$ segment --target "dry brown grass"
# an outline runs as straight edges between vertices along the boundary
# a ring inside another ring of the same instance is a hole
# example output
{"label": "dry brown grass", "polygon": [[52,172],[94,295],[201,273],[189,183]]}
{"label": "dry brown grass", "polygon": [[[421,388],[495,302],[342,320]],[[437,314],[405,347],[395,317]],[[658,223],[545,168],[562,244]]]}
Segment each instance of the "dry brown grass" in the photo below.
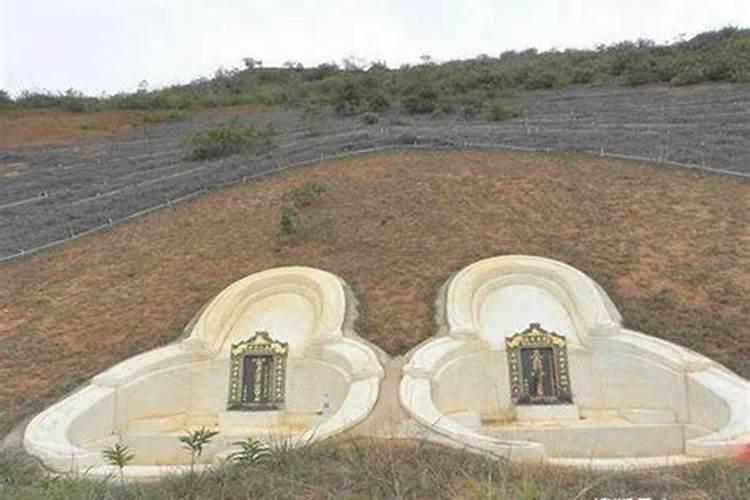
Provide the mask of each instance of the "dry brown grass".
{"label": "dry brown grass", "polygon": [[[185,114],[184,112],[160,111],[111,110],[90,112],[74,112],[53,108],[48,109],[16,109],[3,111],[0,115],[0,148],[68,142],[73,140],[98,138],[123,132],[132,127],[148,123],[155,123]],[[226,106],[216,111],[224,113],[249,113],[256,112],[262,107],[253,105]]]}
{"label": "dry brown grass", "polygon": [[93,138],[109,135],[142,123],[142,114],[132,111],[118,110],[87,113],[78,113],[56,109],[42,110],[17,110],[0,113],[0,147],[12,147],[63,142],[81,138]]}
{"label": "dry brown grass", "polygon": [[[558,259],[582,269],[605,287],[622,311],[628,326],[690,347],[716,359],[747,377],[750,365],[750,183],[688,171],[579,156],[465,152],[398,152],[354,157],[294,171],[278,177],[221,191],[31,258],[0,267],[0,431],[116,361],[173,340],[201,306],[232,281],[262,269],[290,264],[315,266],[338,274],[351,285],[361,302],[358,332],[391,353],[401,353],[434,333],[433,305],[438,287],[454,272],[477,259],[503,254],[532,254]],[[321,200],[301,210],[302,230],[292,238],[279,235],[279,210],[291,190],[311,180],[326,187]]]}

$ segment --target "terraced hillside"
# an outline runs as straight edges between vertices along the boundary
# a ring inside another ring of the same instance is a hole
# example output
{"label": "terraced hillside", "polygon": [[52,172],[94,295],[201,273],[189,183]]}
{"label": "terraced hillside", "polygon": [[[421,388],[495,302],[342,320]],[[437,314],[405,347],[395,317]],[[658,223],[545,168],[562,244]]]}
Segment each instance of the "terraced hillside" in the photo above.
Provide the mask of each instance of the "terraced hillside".
{"label": "terraced hillside", "polygon": [[472,146],[529,148],[543,150],[638,156],[660,162],[677,162],[726,171],[744,177],[750,176],[750,86],[738,84],[679,87],[571,87],[560,90],[518,91],[509,99],[522,110],[522,117],[502,122],[468,120],[455,116],[407,116],[395,113],[383,115],[378,123],[367,125],[359,119],[328,116],[311,118],[298,111],[277,110],[237,114],[241,122],[263,124],[271,122],[277,131],[276,148],[262,156],[241,155],[221,160],[202,162],[186,161],[187,141],[194,134],[232,118],[223,112],[196,114],[184,120],[137,128],[105,139],[88,139],[64,144],[7,148],[0,150],[0,259],[7,259],[36,248],[114,224],[147,210],[158,208],[223,185],[249,179],[300,163],[372,148],[414,145],[453,148]]}

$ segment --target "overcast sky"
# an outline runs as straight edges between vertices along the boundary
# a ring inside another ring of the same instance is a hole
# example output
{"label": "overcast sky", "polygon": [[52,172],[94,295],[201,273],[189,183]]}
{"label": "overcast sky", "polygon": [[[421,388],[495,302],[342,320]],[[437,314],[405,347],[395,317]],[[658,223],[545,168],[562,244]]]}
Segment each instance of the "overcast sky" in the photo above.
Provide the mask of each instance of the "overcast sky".
{"label": "overcast sky", "polygon": [[71,87],[93,94],[134,91],[141,80],[146,79],[152,88],[210,75],[219,67],[240,67],[244,56],[263,60],[265,66],[276,66],[293,59],[308,66],[349,57],[384,60],[392,67],[417,62],[424,53],[439,61],[534,47],[539,49],[588,48],[625,39],[647,38],[662,42],[729,25],[750,28],[750,0],[342,0],[0,0],[0,88],[16,93],[23,89],[63,90]]}

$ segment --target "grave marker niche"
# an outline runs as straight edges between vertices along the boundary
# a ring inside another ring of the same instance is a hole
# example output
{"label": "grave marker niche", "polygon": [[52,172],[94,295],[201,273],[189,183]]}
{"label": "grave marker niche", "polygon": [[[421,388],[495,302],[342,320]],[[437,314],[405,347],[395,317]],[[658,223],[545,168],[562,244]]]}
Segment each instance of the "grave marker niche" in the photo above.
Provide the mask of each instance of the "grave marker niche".
{"label": "grave marker niche", "polygon": [[537,323],[532,323],[527,329],[506,339],[506,346],[510,380],[511,398],[515,405],[537,405],[568,404],[572,403],[568,365],[566,342],[565,337],[545,330]]}
{"label": "grave marker niche", "polygon": [[284,403],[286,361],[288,349],[288,344],[277,341],[271,338],[268,332],[259,331],[251,338],[231,346],[229,393],[227,410],[262,411],[278,410],[282,408]]}

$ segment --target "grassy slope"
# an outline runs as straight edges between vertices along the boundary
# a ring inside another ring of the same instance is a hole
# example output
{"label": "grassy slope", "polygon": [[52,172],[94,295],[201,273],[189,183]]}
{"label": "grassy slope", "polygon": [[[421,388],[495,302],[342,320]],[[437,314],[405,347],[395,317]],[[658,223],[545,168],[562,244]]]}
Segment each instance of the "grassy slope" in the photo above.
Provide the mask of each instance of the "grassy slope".
{"label": "grassy slope", "polygon": [[[173,340],[203,303],[233,281],[258,270],[285,264],[313,265],[336,273],[352,285],[361,302],[358,331],[391,353],[401,353],[434,333],[433,304],[437,288],[455,271],[477,259],[502,254],[536,254],[562,260],[585,271],[605,287],[623,313],[627,325],[693,348],[718,360],[744,376],[750,376],[750,345],[747,319],[750,315],[750,184],[695,172],[569,155],[544,156],[503,153],[394,153],[362,156],[296,171],[273,179],[225,190],[23,261],[0,267],[0,432],[116,361]],[[302,228],[295,237],[279,236],[279,210],[290,190],[312,179],[327,188],[321,200],[301,210]]]}
{"label": "grassy slope", "polygon": [[[750,183],[692,172],[574,156],[552,156],[499,153],[397,153],[361,156],[296,171],[273,179],[225,190],[29,259],[0,267],[0,369],[5,381],[0,387],[0,430],[114,362],[174,339],[200,306],[233,281],[261,269],[290,264],[310,265],[333,271],[352,285],[361,302],[360,333],[391,353],[401,353],[433,334],[433,304],[437,288],[455,271],[475,260],[495,255],[519,253],[549,256],[582,269],[604,286],[621,309],[627,325],[695,349],[722,362],[744,376],[750,375],[750,345],[746,318],[750,315]],[[327,188],[322,200],[302,210],[303,229],[292,239],[279,236],[279,212],[287,191],[313,179]]]}
{"label": "grassy slope", "polygon": [[750,465],[730,462],[708,462],[693,466],[640,472],[596,472],[531,465],[509,464],[485,459],[479,456],[426,443],[399,441],[358,440],[324,443],[297,450],[279,450],[273,453],[269,461],[250,468],[225,467],[203,475],[175,477],[152,483],[130,484],[123,491],[114,477],[108,481],[87,481],[67,478],[47,479],[26,459],[0,454],[0,479],[11,477],[13,482],[0,481],[0,496],[4,499],[68,499],[75,500],[92,498],[165,499],[208,499],[289,498],[316,499],[344,498],[371,499],[479,499],[548,500],[610,498],[647,498],[677,500],[745,500],[750,487]]}

